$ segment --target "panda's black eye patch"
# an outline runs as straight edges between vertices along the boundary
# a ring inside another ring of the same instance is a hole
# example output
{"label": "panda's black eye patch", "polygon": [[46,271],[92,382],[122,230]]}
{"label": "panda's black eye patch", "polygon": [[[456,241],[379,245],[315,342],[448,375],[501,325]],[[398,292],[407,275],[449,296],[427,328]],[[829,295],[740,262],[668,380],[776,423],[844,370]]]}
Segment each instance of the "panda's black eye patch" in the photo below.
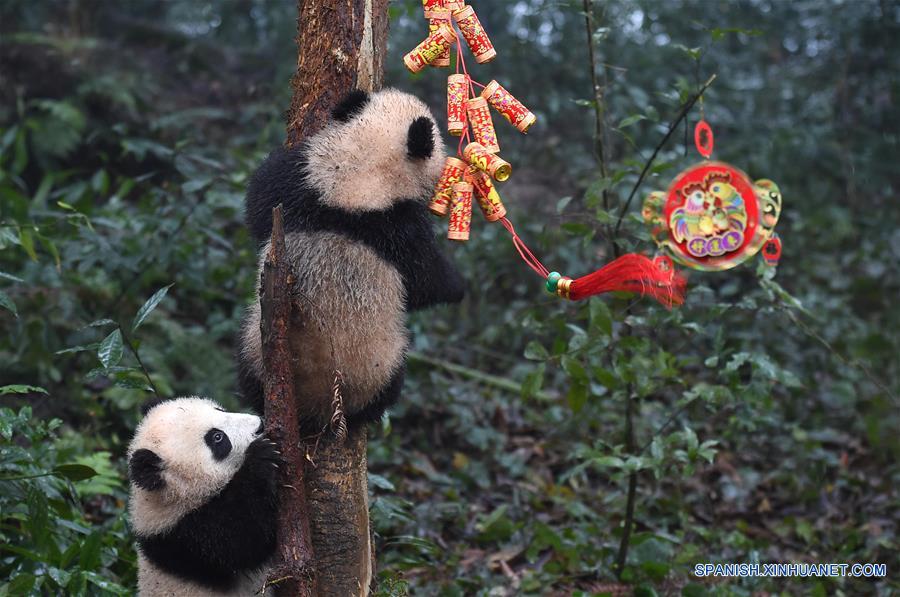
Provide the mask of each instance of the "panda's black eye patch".
{"label": "panda's black eye patch", "polygon": [[227,435],[222,431],[216,428],[211,428],[206,434],[204,439],[206,444],[210,449],[215,460],[222,460],[228,456],[232,449],[231,443]]}
{"label": "panda's black eye patch", "polygon": [[428,118],[423,116],[415,119],[408,128],[407,149],[408,157],[412,159],[426,159],[432,156],[434,149],[433,126],[432,121]]}

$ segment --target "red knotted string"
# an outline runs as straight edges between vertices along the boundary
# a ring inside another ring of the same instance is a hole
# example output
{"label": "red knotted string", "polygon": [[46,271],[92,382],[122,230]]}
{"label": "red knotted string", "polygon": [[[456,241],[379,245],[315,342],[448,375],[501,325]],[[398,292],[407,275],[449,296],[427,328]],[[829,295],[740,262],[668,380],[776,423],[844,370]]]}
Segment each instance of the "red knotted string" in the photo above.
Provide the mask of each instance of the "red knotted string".
{"label": "red knotted string", "polygon": [[[668,308],[683,304],[686,287],[686,280],[684,276],[673,269],[662,267],[644,255],[629,253],[618,258],[592,273],[572,281],[567,296],[570,300],[579,300],[602,293],[618,291],[636,293],[653,298]],[[545,279],[549,276],[550,272],[533,253],[517,233],[511,221],[504,217],[499,220],[510,234],[514,245],[521,258],[536,274]]]}

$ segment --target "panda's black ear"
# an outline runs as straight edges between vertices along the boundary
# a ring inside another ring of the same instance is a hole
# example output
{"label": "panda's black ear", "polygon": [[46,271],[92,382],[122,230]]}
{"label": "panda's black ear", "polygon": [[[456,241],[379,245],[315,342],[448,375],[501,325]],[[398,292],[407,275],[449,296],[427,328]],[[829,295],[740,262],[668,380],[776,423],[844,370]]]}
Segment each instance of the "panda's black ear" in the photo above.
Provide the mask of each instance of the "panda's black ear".
{"label": "panda's black ear", "polygon": [[152,399],[148,400],[141,405],[140,410],[142,416],[146,416],[148,412],[157,406],[168,400],[166,399]]}
{"label": "panda's black ear", "polygon": [[129,478],[137,487],[149,491],[155,491],[161,489],[165,486],[165,482],[161,475],[163,468],[163,463],[161,458],[155,453],[148,449],[138,449],[132,455],[129,462]]}
{"label": "panda's black ear", "polygon": [[360,113],[369,101],[369,94],[361,90],[353,90],[346,95],[332,111],[332,117],[339,122],[346,122],[356,115]]}

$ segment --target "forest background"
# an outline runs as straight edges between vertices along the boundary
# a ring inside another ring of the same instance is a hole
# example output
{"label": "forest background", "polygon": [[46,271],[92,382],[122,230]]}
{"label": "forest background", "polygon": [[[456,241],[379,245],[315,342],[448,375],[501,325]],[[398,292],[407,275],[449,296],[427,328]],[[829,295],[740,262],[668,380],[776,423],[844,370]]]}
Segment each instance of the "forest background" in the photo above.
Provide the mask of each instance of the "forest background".
{"label": "forest background", "polygon": [[[413,351],[402,403],[369,438],[370,487],[381,594],[619,594],[748,595],[759,591],[886,595],[900,587],[897,529],[900,522],[900,309],[900,204],[897,200],[900,62],[900,4],[894,1],[616,0],[596,4],[588,27],[583,3],[554,0],[472,1],[499,54],[495,61],[469,69],[484,84],[494,77],[538,114],[538,123],[523,137],[495,116],[505,158],[516,166],[512,179],[499,188],[516,228],[549,268],[574,276],[593,271],[620,249],[653,251],[638,211],[641,198],[697,159],[688,137],[698,114],[696,107],[660,152],[615,236],[612,232],[640,172],[685,100],[713,74],[718,76],[704,97],[706,116],[716,132],[716,157],[779,184],[785,200],[778,231],[785,245],[777,276],[753,262],[724,273],[691,275],[687,304],[673,311],[623,295],[571,304],[549,296],[516,254],[504,229],[476,218],[470,242],[447,247],[471,284],[463,304],[412,317]],[[241,217],[247,178],[267,152],[282,142],[294,63],[296,5],[288,0],[0,2],[0,595],[132,594],[136,559],[127,525],[124,450],[149,396],[205,395],[237,408],[233,354],[240,317],[253,292],[256,258]],[[420,2],[392,2],[386,82],[426,99],[440,122],[444,110],[446,70],[407,74],[400,58],[426,34]],[[696,562],[874,562],[887,564],[887,579],[701,579],[692,574]],[[601,114],[606,176],[602,176],[596,149],[596,114]],[[602,102],[593,93],[592,72],[602,88]]]}

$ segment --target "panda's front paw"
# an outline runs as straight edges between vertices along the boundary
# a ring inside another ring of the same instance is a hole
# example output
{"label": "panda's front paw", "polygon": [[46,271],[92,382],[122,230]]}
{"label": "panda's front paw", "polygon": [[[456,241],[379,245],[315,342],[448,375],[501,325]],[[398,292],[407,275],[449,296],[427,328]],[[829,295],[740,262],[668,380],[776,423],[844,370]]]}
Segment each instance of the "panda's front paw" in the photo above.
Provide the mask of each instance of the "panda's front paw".
{"label": "panda's front paw", "polygon": [[249,446],[246,453],[246,461],[254,466],[265,467],[273,469],[277,469],[284,463],[284,459],[278,445],[268,437],[262,436],[252,442]]}

